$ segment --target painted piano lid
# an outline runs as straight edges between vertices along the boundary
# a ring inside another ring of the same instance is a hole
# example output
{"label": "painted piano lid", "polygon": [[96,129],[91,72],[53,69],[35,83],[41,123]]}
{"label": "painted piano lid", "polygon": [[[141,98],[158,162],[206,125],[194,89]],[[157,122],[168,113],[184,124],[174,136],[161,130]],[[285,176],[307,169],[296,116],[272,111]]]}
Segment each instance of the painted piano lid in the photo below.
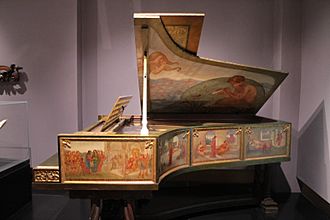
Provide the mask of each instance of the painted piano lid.
{"label": "painted piano lid", "polygon": [[197,13],[189,14],[162,14],[134,14],[135,36],[139,83],[141,103],[142,99],[143,56],[146,51],[148,59],[148,113],[152,115],[174,114],[256,114],[285,78],[289,74],[281,72],[254,67],[203,58],[196,56],[201,33],[204,14]]}

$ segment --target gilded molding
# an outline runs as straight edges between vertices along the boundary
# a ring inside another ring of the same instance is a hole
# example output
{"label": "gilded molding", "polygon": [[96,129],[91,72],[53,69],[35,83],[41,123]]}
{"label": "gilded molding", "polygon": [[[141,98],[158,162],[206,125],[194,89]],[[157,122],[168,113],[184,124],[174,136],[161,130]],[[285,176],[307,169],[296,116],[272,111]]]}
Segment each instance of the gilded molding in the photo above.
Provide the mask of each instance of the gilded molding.
{"label": "gilded molding", "polygon": [[64,140],[66,139],[62,140],[62,144],[64,148],[71,148],[71,141],[69,140]]}
{"label": "gilded molding", "polygon": [[183,139],[187,139],[185,138],[189,137],[190,133],[190,130],[189,130],[184,134]]}
{"label": "gilded molding", "polygon": [[245,132],[247,135],[251,135],[253,132],[251,128],[252,127],[247,127],[245,128]]}
{"label": "gilded molding", "polygon": [[235,135],[237,135],[241,134],[242,130],[242,128],[238,128],[235,133]]}
{"label": "gilded molding", "polygon": [[48,183],[50,182],[55,183],[59,183],[60,181],[60,175],[59,170],[44,169],[42,170],[34,170],[34,182],[39,183]]}
{"label": "gilded molding", "polygon": [[145,142],[145,149],[152,149],[154,144],[154,141],[153,140],[149,140]]}
{"label": "gilded molding", "polygon": [[289,125],[291,124],[287,124],[283,127],[282,132],[286,132],[289,131],[291,126]]}
{"label": "gilded molding", "polygon": [[199,137],[199,133],[198,130],[194,129],[193,132],[193,137],[197,137],[195,138]]}

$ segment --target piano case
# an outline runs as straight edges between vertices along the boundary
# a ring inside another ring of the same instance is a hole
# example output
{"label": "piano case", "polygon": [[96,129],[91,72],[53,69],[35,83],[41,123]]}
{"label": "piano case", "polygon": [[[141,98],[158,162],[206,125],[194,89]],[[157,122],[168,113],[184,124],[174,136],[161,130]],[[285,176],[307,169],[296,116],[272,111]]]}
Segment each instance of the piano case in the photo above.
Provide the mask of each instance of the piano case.
{"label": "piano case", "polygon": [[[231,191],[237,200],[229,199],[233,205],[243,204],[245,200],[239,193],[243,183],[250,183],[247,193],[256,192],[268,177],[266,168],[273,164],[290,160],[291,123],[255,116],[259,110],[285,78],[287,73],[213,60],[199,57],[197,52],[204,14],[135,14],[135,32],[138,73],[141,102],[143,102],[143,73],[147,67],[147,108],[149,135],[141,135],[141,115],[130,116],[122,114],[132,96],[120,96],[108,116],[102,116],[98,122],[85,130],[70,134],[58,134],[58,160],[54,158],[33,170],[35,188],[70,190],[73,197],[83,194],[89,196],[91,191],[106,192],[122,191],[128,198],[136,192],[145,192],[149,195],[161,195],[162,191],[174,196],[167,205],[172,212],[168,217],[174,217],[194,211],[204,211],[203,207],[216,208],[221,202],[217,192],[221,192],[222,199],[227,192],[227,201]],[[187,202],[194,186],[214,199],[209,200],[202,196],[200,203],[188,202],[186,212],[182,212],[184,204],[178,209],[172,201],[182,193]],[[143,216],[143,205],[135,208],[136,212]],[[146,54],[148,66],[142,65]],[[146,206],[150,210],[153,205],[149,202]],[[235,180],[238,185],[229,187]]]}

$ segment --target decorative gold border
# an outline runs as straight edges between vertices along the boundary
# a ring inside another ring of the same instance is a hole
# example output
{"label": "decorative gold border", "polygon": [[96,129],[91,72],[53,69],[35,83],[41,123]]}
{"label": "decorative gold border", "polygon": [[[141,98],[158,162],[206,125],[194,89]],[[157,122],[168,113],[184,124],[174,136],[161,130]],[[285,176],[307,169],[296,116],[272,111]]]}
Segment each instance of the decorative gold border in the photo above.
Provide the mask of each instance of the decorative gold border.
{"label": "decorative gold border", "polygon": [[37,169],[34,169],[33,172],[33,182],[38,183],[60,183],[60,173],[59,169],[55,167],[43,168],[37,167]]}
{"label": "decorative gold border", "polygon": [[[70,181],[66,181],[65,184],[97,184],[95,185],[109,184],[109,182],[109,181],[99,181],[83,183],[80,181],[74,181],[68,180]],[[131,185],[154,185],[157,184],[153,181],[143,180],[138,181],[134,180],[135,181],[129,181],[130,186]],[[113,185],[124,185],[128,183],[128,181],[122,180],[124,181],[110,181],[110,183]]]}
{"label": "decorative gold border", "polygon": [[192,167],[203,165],[221,164],[233,162],[237,162],[242,161],[241,159],[237,158],[230,158],[232,159],[219,160],[209,161],[205,161],[192,163]]}
{"label": "decorative gold border", "polygon": [[[118,184],[120,181],[120,184],[126,183],[129,184],[136,182],[149,182],[156,183],[157,172],[156,165],[156,152],[157,140],[156,138],[142,137],[103,137],[91,136],[93,137],[79,135],[81,136],[58,136],[59,161],[60,179],[60,183],[67,183],[98,184],[102,183],[111,184]],[[67,180],[65,174],[64,170],[62,169],[63,165],[62,164],[63,162],[61,158],[63,158],[63,140],[65,144],[69,141],[69,142],[74,141],[126,141],[144,141],[147,146],[148,141],[152,142],[153,159],[153,163],[152,167],[153,175],[151,179],[123,179],[119,181],[117,180],[99,180],[95,179],[87,180]]]}

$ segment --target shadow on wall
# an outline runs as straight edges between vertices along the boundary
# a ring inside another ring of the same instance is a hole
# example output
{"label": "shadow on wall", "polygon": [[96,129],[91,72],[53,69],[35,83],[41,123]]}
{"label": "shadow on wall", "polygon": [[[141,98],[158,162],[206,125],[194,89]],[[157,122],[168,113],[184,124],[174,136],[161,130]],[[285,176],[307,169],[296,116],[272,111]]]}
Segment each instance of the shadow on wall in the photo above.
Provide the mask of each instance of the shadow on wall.
{"label": "shadow on wall", "polygon": [[329,161],[329,150],[326,119],[326,116],[324,102],[323,100],[322,102],[314,112],[313,114],[299,132],[298,147],[297,177],[324,198],[328,195],[327,184],[329,173],[328,175],[327,164]]}
{"label": "shadow on wall", "polygon": [[28,77],[26,73],[24,72],[20,72],[19,79],[18,81],[0,82],[0,95],[10,95],[23,94],[27,91],[26,82],[28,82]]}

